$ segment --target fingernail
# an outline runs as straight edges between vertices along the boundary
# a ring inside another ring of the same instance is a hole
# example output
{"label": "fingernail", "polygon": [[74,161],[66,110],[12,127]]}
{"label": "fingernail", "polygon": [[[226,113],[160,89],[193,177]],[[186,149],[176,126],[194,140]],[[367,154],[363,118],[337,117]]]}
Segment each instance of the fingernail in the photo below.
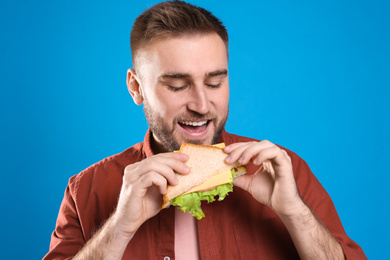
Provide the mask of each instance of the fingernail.
{"label": "fingernail", "polygon": [[228,158],[227,156],[225,160],[228,164],[230,162],[231,158],[229,155]]}

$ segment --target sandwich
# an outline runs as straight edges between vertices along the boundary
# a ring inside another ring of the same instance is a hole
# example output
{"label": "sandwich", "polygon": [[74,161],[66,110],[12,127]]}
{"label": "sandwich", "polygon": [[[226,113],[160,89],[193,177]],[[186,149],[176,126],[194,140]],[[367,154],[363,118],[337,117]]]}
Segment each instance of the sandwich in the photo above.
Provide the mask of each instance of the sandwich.
{"label": "sandwich", "polygon": [[178,180],[178,184],[174,186],[168,185],[167,192],[164,196],[161,208],[165,208],[170,205],[179,206],[182,212],[191,214],[199,220],[205,216],[201,208],[201,200],[206,201],[209,203],[215,201],[217,196],[219,201],[224,199],[228,193],[233,191],[233,186],[232,182],[234,178],[247,172],[245,166],[242,166],[237,162],[231,165],[226,164],[224,160],[226,159],[227,155],[223,150],[225,146],[224,143],[212,146],[198,145],[183,143],[179,151],[190,156],[186,164],[191,170],[188,175],[175,174]]}

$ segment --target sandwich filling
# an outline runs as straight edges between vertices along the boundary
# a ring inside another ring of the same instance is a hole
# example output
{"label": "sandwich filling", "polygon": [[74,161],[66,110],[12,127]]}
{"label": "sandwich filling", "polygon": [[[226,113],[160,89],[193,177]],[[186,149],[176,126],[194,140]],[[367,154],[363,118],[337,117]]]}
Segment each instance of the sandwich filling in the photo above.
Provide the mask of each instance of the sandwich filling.
{"label": "sandwich filling", "polygon": [[[214,188],[210,190],[202,191],[208,188],[206,187],[212,187],[209,181],[207,186],[203,186],[201,185],[196,188],[196,191],[193,189],[186,193],[171,200],[170,203],[175,206],[180,206],[180,210],[185,213],[190,213],[199,220],[205,217],[204,213],[201,208],[201,201],[213,202],[217,199],[214,197],[218,196],[218,201],[222,201],[228,194],[228,193],[233,191],[233,186],[232,182],[235,177],[237,177],[236,171],[233,167],[230,172],[228,171],[229,176],[227,182]],[[223,175],[222,173],[218,175]],[[221,178],[226,178],[225,176]]]}

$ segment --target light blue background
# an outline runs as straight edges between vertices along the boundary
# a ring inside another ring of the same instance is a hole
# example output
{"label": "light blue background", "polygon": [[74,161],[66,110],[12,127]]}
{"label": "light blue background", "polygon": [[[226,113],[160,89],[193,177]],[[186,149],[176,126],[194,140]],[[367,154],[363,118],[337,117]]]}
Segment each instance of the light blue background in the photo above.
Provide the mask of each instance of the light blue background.
{"label": "light blue background", "polygon": [[[389,103],[390,71],[390,1],[205,1],[192,1],[212,11],[225,22],[230,34],[230,61],[231,113],[227,127],[227,131],[260,139],[267,139],[291,149],[304,158],[332,197],[349,236],[361,245],[369,259],[384,259],[389,245],[389,162],[390,107]],[[143,139],[147,126],[141,107],[134,105],[125,85],[126,70],[130,67],[129,33],[135,17],[156,1],[3,1],[0,5],[1,40],[0,45],[0,111],[1,115],[0,158],[1,187],[0,250],[2,259],[41,259],[47,251],[61,200],[69,177],[107,156],[120,152]]]}

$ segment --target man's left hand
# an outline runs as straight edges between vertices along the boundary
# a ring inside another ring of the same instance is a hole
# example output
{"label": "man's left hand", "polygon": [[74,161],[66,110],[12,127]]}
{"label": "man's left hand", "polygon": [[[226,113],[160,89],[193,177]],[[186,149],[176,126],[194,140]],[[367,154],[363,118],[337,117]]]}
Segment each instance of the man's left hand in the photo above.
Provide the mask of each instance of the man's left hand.
{"label": "man's left hand", "polygon": [[243,175],[238,177],[234,180],[233,184],[251,193],[254,198],[261,203],[267,205],[279,215],[288,216],[296,214],[305,206],[299,195],[298,189],[294,178],[291,160],[286,151],[285,151],[269,141],[263,141],[259,142],[255,142],[235,143],[224,148],[224,151],[230,155],[226,159],[227,164],[231,164],[237,161],[243,166],[251,162],[256,165],[262,165],[254,175]]}

